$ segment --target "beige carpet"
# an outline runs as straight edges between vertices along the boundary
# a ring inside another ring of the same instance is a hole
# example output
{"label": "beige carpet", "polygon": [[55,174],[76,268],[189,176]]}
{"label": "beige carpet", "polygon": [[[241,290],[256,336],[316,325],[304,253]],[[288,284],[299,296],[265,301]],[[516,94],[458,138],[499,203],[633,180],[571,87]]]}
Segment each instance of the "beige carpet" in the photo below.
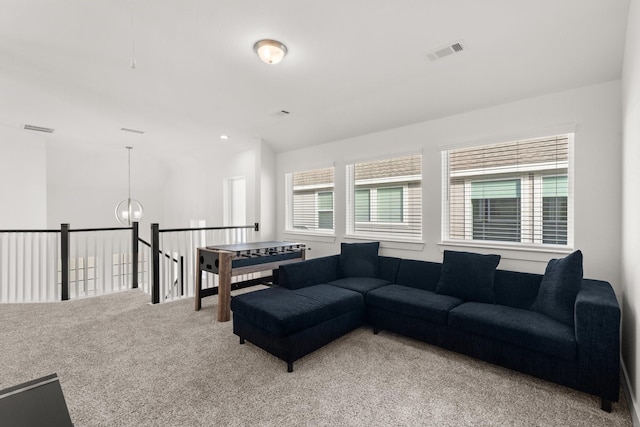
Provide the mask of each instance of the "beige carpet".
{"label": "beige carpet", "polygon": [[377,337],[367,326],[354,331],[295,363],[295,373],[286,373],[286,364],[249,343],[241,346],[232,331],[232,322],[220,323],[215,321],[217,297],[205,298],[203,311],[194,312],[192,299],[155,306],[148,305],[149,297],[140,291],[135,290],[113,295],[61,303],[0,305],[0,389],[55,372],[59,376],[72,419],[76,426],[284,426],[295,425],[318,426],[497,426],[631,426],[631,419],[623,395],[610,414],[600,410],[598,398],[382,331]]}

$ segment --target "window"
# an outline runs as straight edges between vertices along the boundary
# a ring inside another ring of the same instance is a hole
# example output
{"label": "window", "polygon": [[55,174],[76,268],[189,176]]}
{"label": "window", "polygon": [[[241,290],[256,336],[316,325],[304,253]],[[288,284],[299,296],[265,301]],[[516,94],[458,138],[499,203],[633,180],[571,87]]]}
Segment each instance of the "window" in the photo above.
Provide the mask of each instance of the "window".
{"label": "window", "polygon": [[351,164],[347,166],[347,234],[382,239],[420,240],[422,236],[422,196],[421,192],[422,160],[421,154],[369,162]]}
{"label": "window", "polygon": [[376,220],[381,222],[398,223],[402,223],[403,219],[404,211],[403,207],[404,189],[403,187],[387,187],[376,189],[377,203],[377,215]]}
{"label": "window", "polygon": [[326,234],[332,234],[334,230],[335,215],[334,210],[334,167],[285,174],[286,176],[287,193],[286,211],[286,231]]}
{"label": "window", "polygon": [[333,230],[333,221],[334,217],[333,204],[333,193],[334,192],[330,191],[317,192],[317,201],[318,223],[318,229],[324,229]]}
{"label": "window", "polygon": [[371,189],[355,189],[355,221],[362,223],[371,221]]}
{"label": "window", "polygon": [[521,209],[520,180],[500,180],[498,181],[482,181],[471,182],[472,228],[473,240],[494,240],[519,242],[521,237]]}
{"label": "window", "polygon": [[542,235],[543,243],[550,244],[567,245],[568,211],[568,181],[566,176],[551,176],[549,177],[543,177],[542,215],[543,227]]}
{"label": "window", "polygon": [[453,150],[443,152],[443,209],[443,241],[481,241],[510,242],[519,244],[571,246],[572,240],[570,174],[570,157],[573,134]]}

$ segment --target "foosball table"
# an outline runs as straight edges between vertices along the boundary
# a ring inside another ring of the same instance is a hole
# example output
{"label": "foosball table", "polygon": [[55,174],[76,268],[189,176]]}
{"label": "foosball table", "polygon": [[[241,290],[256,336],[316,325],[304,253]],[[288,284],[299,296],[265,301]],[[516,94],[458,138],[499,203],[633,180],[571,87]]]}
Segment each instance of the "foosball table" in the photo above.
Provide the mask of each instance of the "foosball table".
{"label": "foosball table", "polygon": [[[300,243],[277,241],[247,243],[213,246],[209,246],[197,249],[197,257],[195,289],[195,311],[200,310],[202,298],[218,294],[218,311],[217,318],[219,322],[230,321],[230,306],[232,282],[232,277],[240,275],[276,269],[281,265],[300,261],[305,259],[305,245]],[[202,289],[202,272],[212,273],[218,275],[218,287]],[[256,280],[234,283],[234,289],[255,285]]]}

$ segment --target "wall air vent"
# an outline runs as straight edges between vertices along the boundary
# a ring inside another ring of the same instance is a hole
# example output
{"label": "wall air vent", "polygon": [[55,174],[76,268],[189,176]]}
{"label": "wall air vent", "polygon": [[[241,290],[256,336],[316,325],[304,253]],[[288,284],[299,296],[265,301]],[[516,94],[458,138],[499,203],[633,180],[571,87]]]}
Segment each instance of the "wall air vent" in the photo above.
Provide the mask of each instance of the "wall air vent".
{"label": "wall air vent", "polygon": [[425,56],[431,61],[435,61],[456,53],[462,52],[462,51],[466,50],[466,45],[464,45],[462,41],[458,41],[447,46],[439,48],[431,52],[428,52]]}
{"label": "wall air vent", "polygon": [[119,130],[132,133],[140,134],[144,134],[144,131],[134,129],[126,128],[122,128]]}
{"label": "wall air vent", "polygon": [[55,129],[43,127],[33,125],[25,124],[24,125],[23,129],[28,130],[42,132],[49,133],[53,133]]}

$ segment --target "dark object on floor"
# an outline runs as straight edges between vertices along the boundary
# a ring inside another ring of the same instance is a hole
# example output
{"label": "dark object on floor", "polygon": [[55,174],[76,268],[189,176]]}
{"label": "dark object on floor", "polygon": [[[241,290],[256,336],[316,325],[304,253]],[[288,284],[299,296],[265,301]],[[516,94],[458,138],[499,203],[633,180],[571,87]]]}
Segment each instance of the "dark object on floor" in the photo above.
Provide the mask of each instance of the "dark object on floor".
{"label": "dark object on floor", "polygon": [[58,378],[55,373],[47,376],[8,388],[0,391],[0,423],[7,426],[18,427],[39,427],[43,426],[54,427],[62,427],[73,426]]}

